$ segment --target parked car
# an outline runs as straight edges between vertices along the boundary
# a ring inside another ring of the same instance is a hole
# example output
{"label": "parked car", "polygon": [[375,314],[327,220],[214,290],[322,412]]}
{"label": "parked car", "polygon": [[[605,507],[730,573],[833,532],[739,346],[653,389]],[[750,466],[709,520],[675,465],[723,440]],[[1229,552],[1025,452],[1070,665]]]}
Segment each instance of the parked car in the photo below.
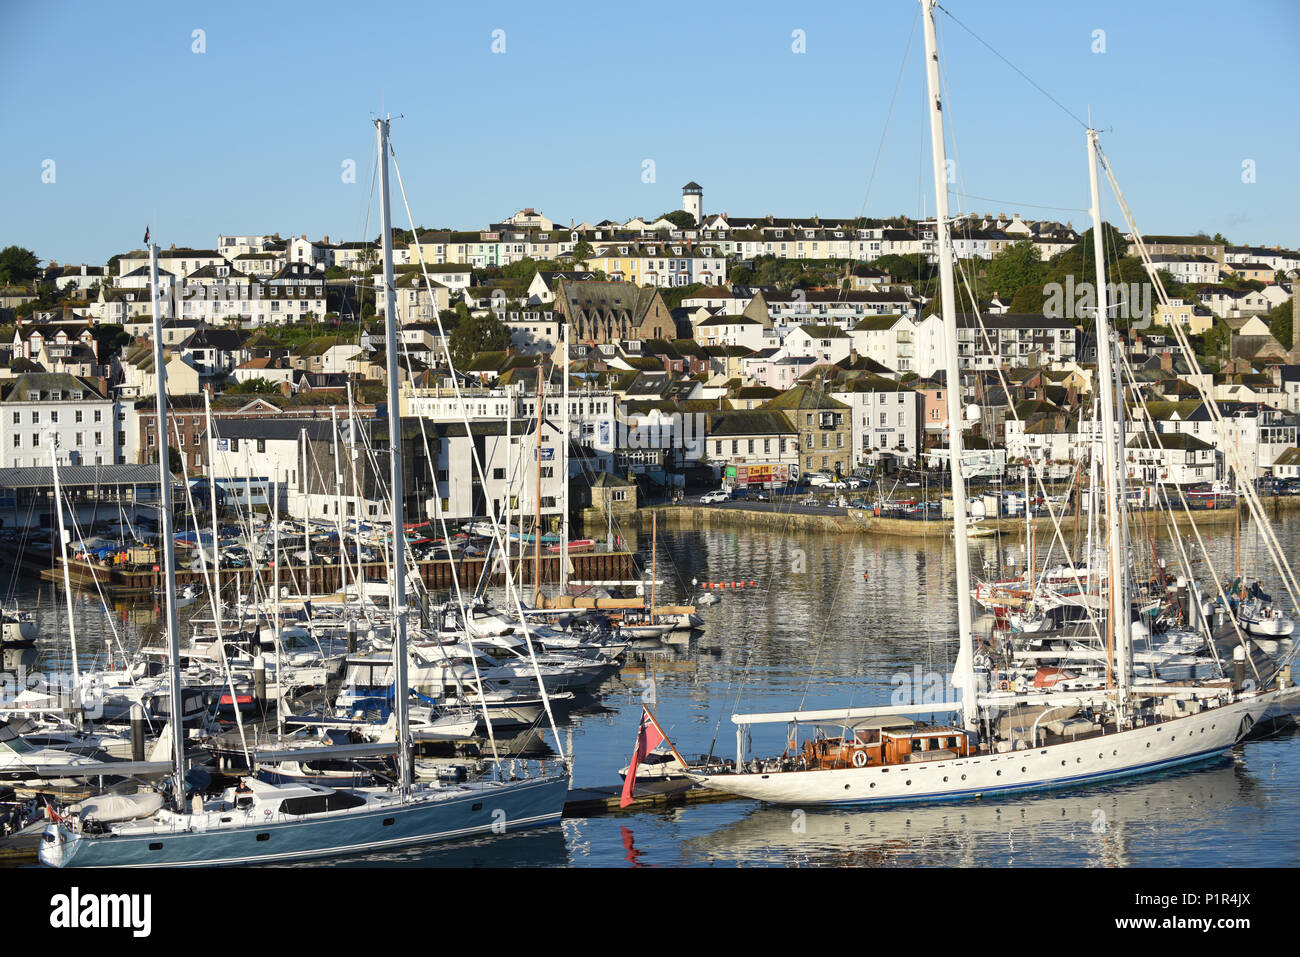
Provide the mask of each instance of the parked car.
{"label": "parked car", "polygon": [[833,481],[832,477],[823,473],[813,473],[807,477],[807,484],[811,487],[822,487]]}
{"label": "parked car", "polygon": [[700,498],[700,504],[713,504],[727,501],[730,495],[725,491],[720,489],[706,494]]}

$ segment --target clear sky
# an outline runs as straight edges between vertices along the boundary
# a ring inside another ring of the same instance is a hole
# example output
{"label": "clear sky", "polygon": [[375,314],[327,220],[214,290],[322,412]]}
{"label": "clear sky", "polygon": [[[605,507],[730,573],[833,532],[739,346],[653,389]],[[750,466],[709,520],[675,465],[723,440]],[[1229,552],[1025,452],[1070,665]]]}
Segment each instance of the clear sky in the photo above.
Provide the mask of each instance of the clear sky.
{"label": "clear sky", "polygon": [[[418,224],[475,229],[531,205],[560,223],[657,215],[680,206],[682,184],[703,184],[705,213],[853,216],[932,211],[920,28],[914,0],[831,3],[531,3],[293,4],[271,0],[196,5],[6,0],[0,6],[0,94],[5,130],[0,156],[0,246],[16,243],[62,263],[98,262],[139,245],[146,222],[162,244],[212,248],[218,233],[328,236],[334,241],[378,235],[378,209],[370,205],[374,139],[370,116],[382,107],[395,114],[394,144]],[[1222,232],[1236,243],[1300,246],[1300,113],[1300,2],[945,0],[956,17],[1080,118],[1091,116],[1144,233]],[[1087,183],[1084,129],[942,11],[938,20],[959,189],[954,207],[1086,224]],[[394,188],[394,223],[409,225]],[[347,160],[356,162],[355,183],[342,181]]]}

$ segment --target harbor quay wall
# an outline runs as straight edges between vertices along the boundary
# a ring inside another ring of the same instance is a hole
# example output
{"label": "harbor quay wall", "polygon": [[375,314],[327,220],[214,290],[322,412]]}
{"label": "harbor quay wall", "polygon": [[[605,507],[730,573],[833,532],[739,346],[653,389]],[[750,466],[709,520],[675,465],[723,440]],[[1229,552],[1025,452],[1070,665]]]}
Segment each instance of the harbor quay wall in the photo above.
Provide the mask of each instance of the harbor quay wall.
{"label": "harbor quay wall", "polygon": [[[744,528],[783,532],[806,532],[852,535],[867,533],[906,538],[951,538],[952,519],[937,518],[926,521],[876,516],[871,510],[852,508],[715,505],[708,506],[687,504],[653,506],[638,510],[631,518],[640,532],[650,529],[651,513],[656,513],[660,528],[683,529]],[[1173,512],[1138,511],[1130,514],[1138,527],[1156,522],[1157,533],[1164,535],[1169,527],[1188,528],[1194,521],[1198,527],[1221,527],[1237,523],[1237,509],[1229,505],[1224,507]],[[979,519],[979,527],[1010,535],[1022,534],[1026,524],[1024,518]],[[1263,499],[1264,515],[1270,518],[1289,512],[1300,511],[1300,496]],[[1036,533],[1051,534],[1053,526],[1050,516],[1030,519]],[[1063,532],[1071,534],[1075,525],[1074,515],[1058,518]],[[1249,510],[1243,505],[1240,509],[1243,522],[1249,518]],[[1086,522],[1086,516],[1080,516],[1080,522]]]}

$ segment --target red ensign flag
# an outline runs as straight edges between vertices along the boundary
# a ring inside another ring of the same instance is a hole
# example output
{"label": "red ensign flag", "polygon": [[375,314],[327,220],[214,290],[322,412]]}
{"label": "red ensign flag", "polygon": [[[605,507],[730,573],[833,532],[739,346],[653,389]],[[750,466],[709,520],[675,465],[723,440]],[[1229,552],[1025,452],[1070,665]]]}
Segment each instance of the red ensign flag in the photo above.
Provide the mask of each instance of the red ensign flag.
{"label": "red ensign flag", "polygon": [[637,770],[641,762],[653,749],[666,740],[666,736],[661,732],[653,718],[643,706],[643,714],[638,731],[636,746],[629,766],[622,793],[620,807],[624,808],[633,803],[633,793]]}

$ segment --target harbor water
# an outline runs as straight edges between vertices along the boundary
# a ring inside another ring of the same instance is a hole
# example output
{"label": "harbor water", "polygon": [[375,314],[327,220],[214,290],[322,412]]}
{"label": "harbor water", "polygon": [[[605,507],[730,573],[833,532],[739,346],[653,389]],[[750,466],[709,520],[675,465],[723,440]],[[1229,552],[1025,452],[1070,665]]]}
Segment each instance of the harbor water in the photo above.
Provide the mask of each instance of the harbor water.
{"label": "harbor water", "polygon": [[[720,603],[698,609],[705,630],[632,650],[620,673],[604,683],[593,700],[574,710],[561,728],[575,755],[574,787],[617,785],[634,743],[643,701],[653,702],[660,722],[682,755],[735,757],[733,713],[886,704],[929,694],[922,700],[949,701],[957,628],[952,541],[786,533],[746,529],[661,532],[658,537],[658,601],[687,602],[699,591],[691,582],[728,583]],[[1249,867],[1294,865],[1300,855],[1300,737],[1284,735],[1239,745],[1230,757],[1155,776],[1022,796],[859,810],[780,809],[738,800],[573,819],[544,829],[309,865],[662,867],[755,866],[1018,866]],[[96,596],[78,593],[74,612],[79,650],[91,661],[112,640],[130,650],[157,637],[157,612],[150,601],[108,610]],[[68,632],[62,595],[47,584],[21,578],[10,582],[8,597],[37,612],[42,624],[38,667],[51,671],[68,665]],[[1023,543],[1012,536],[972,541],[972,568],[975,575],[1014,572],[1024,561]],[[1205,554],[1185,536],[1198,578],[1212,561],[1226,585],[1235,574],[1237,544],[1230,526],[1206,531]],[[1251,522],[1245,522],[1241,536],[1241,570],[1279,598],[1285,594]],[[784,748],[784,725],[755,726],[749,754],[777,754]],[[1287,515],[1273,525],[1290,561],[1300,555],[1300,516]],[[1156,548],[1176,578],[1174,548],[1163,539]],[[650,567],[650,535],[638,540],[639,561]]]}

